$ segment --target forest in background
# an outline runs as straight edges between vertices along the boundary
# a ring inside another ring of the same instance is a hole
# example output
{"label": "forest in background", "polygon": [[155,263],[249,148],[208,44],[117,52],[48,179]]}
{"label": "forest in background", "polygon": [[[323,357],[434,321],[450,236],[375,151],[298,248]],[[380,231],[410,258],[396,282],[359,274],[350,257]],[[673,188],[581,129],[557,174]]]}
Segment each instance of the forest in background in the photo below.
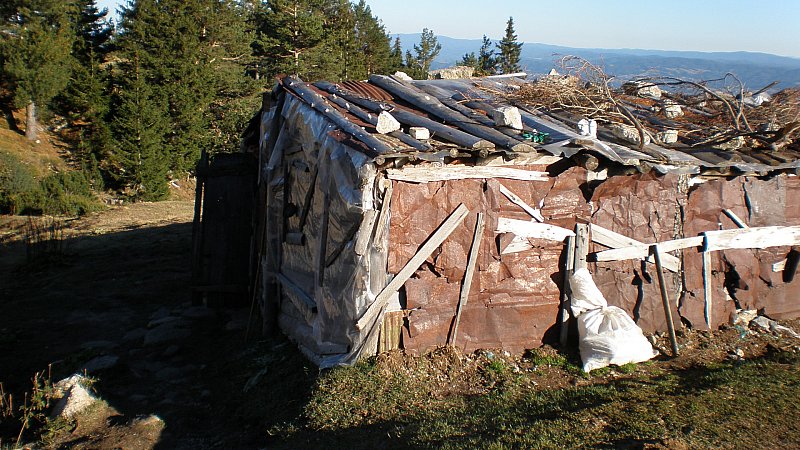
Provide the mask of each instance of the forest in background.
{"label": "forest in background", "polygon": [[[168,182],[192,173],[203,148],[211,154],[238,150],[240,133],[260,104],[260,94],[271,87],[278,74],[296,74],[306,81],[364,79],[370,74],[404,71],[414,78],[426,78],[430,65],[441,49],[434,32],[426,28],[412,50],[403,51],[399,38],[392,40],[383,25],[364,0],[354,4],[346,0],[131,0],[121,7],[118,24],[109,19],[109,11],[99,9],[94,0],[5,0],[0,7],[0,101],[11,129],[24,134],[31,142],[38,142],[40,129],[46,129],[68,144],[70,164],[77,170],[38,177],[8,154],[0,152],[0,213],[80,213],[86,211],[91,191],[106,190],[128,200],[160,200],[168,194]],[[518,70],[519,48],[510,18],[504,39],[494,48],[486,38],[479,57],[465,54],[464,63],[475,66],[481,74]],[[25,110],[24,120],[16,119],[13,112]]]}

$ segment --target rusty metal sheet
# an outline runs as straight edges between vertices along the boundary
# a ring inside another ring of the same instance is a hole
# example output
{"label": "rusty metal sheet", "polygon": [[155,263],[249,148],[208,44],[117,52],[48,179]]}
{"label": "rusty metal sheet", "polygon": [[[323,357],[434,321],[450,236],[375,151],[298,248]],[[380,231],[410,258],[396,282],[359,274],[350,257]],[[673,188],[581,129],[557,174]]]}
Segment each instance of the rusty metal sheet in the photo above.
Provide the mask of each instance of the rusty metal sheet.
{"label": "rusty metal sheet", "polygon": [[[553,335],[558,330],[555,324],[558,311],[558,303],[535,304],[531,301],[522,299],[512,304],[487,304],[484,294],[477,295],[473,294],[462,312],[456,345],[463,350],[469,352],[482,348],[502,348],[514,353],[520,353],[526,349],[540,346],[546,335]],[[403,347],[411,353],[423,353],[446,343],[454,318],[460,290],[459,283],[448,283],[443,277],[427,280],[411,279],[406,284],[409,308],[413,308],[408,314],[408,326],[403,335]]]}
{"label": "rusty metal sheet", "polygon": [[[800,283],[796,279],[790,283],[783,283],[782,272],[772,272],[772,264],[785,258],[790,249],[786,247],[777,247],[761,250],[726,250],[712,254],[712,285],[713,327],[729,322],[731,314],[738,307],[758,310],[776,319],[793,318],[800,316]],[[690,192],[685,215],[684,234],[690,236],[721,227],[727,229],[736,227],[721,210],[729,209],[753,226],[780,225],[794,225],[800,223],[800,205],[785,199],[798,198],[800,185],[795,177],[778,176],[769,180],[742,177],[732,180],[711,180],[697,187]],[[702,256],[694,250],[688,249],[683,251],[685,276],[685,302],[687,319],[694,325],[702,315],[697,312],[703,305]],[[726,290],[732,299],[727,300]]]}
{"label": "rusty metal sheet", "polygon": [[[679,175],[658,176],[650,173],[631,176],[618,176],[609,178],[594,190],[592,200],[595,210],[592,216],[593,223],[644,243],[652,243],[675,238],[680,227],[680,207],[687,200],[679,188]],[[646,333],[666,329],[666,322],[654,265],[637,260],[595,263],[591,269],[596,283],[610,304],[624,309]],[[677,301],[680,290],[680,274],[665,272],[668,293],[673,300],[673,320],[676,326],[680,326],[680,317],[677,312]],[[590,246],[590,252],[603,250],[607,248],[593,242]]]}

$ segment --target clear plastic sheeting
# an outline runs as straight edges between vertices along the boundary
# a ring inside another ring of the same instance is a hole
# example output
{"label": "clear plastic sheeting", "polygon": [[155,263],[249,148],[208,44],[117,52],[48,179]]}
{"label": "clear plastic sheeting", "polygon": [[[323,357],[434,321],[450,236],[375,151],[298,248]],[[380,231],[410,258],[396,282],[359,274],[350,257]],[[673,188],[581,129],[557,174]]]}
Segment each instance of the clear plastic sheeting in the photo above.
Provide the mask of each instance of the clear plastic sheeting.
{"label": "clear plastic sheeting", "polygon": [[[278,324],[309,358],[323,368],[353,362],[363,353],[374,354],[376,336],[370,336],[370,330],[358,331],[354,324],[377,294],[370,286],[384,286],[386,282],[386,245],[370,245],[361,256],[354,251],[356,239],[361,233],[371,233],[373,224],[363,218],[377,203],[373,197],[376,172],[368,157],[339,142],[332,124],[300,100],[284,93],[272,110],[262,116],[262,129],[261,182],[266,188],[266,212],[264,217],[266,234],[264,285],[280,286],[273,290],[266,289],[262,302],[278,302]],[[281,114],[276,118],[276,109],[281,107]]]}
{"label": "clear plastic sheeting", "polygon": [[571,307],[573,315],[577,317],[579,336],[579,349],[585,373],[612,364],[619,365],[642,362],[650,359],[658,354],[644,336],[641,330],[623,309],[609,305],[595,284],[588,270],[583,268],[577,270],[570,278],[570,286],[572,294]]}

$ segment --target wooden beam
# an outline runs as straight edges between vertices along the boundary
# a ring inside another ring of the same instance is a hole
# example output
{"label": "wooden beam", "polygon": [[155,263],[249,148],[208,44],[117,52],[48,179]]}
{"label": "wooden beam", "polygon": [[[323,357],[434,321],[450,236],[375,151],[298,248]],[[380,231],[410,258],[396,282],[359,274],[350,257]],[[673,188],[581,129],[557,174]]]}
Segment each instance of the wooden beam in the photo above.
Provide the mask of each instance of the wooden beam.
{"label": "wooden beam", "polygon": [[590,228],[588,224],[577,223],[575,229],[575,240],[574,261],[573,272],[581,268],[587,268],[587,260],[589,241]]}
{"label": "wooden beam", "polygon": [[547,173],[500,166],[467,166],[457,165],[455,166],[436,167],[422,166],[408,166],[401,169],[388,169],[387,174],[389,179],[419,183],[463,179],[482,179],[503,178],[530,181],[548,181]]}
{"label": "wooden beam", "polygon": [[317,313],[317,305],[313,298],[283,273],[278,272],[274,275],[284,287],[292,291],[299,299],[299,301],[295,300],[293,296],[289,296],[289,297],[293,304],[304,316],[308,322],[311,322],[313,315]]}
{"label": "wooden beam", "polygon": [[365,255],[371,236],[372,236],[375,223],[378,216],[378,212],[374,210],[366,210],[364,213],[355,241],[354,250],[357,255],[361,256]]}
{"label": "wooden beam", "polygon": [[391,211],[390,207],[393,191],[393,185],[391,181],[389,181],[384,193],[380,211],[377,221],[377,225],[373,240],[373,247],[375,248],[384,249],[385,234],[387,231],[387,224],[390,218]]}
{"label": "wooden beam", "polygon": [[369,150],[370,156],[377,156],[389,153],[395,153],[394,149],[351,122],[337,110],[327,105],[323,97],[311,89],[301,80],[295,76],[286,76],[282,81],[283,86],[288,90],[304,101],[308,105],[322,114],[337,126],[344,132],[352,136],[366,145]]}
{"label": "wooden beam", "polygon": [[712,288],[711,252],[702,252],[703,288],[704,286],[704,302],[705,320],[710,330],[713,322],[712,317],[712,301],[713,297]]}
{"label": "wooden beam", "polygon": [[485,226],[484,214],[480,212],[477,215],[476,226],[470,251],[467,262],[467,266],[457,307],[452,335],[450,341],[450,345],[455,346],[461,314],[463,309],[467,304],[479,251]]}
{"label": "wooden beam", "polygon": [[[591,228],[592,240],[610,248],[637,247],[644,245],[648,245],[597,225],[591,223]],[[662,262],[665,268],[673,272],[680,272],[681,264],[680,259],[674,256],[667,254],[662,254]],[[653,256],[651,255],[647,257],[647,262],[653,262]]]}
{"label": "wooden beam", "polygon": [[660,252],[657,245],[651,245],[650,249],[654,257],[659,284],[660,292],[669,334],[673,354],[673,358],[679,356],[679,351],[672,316],[670,304],[666,288]]}
{"label": "wooden beam", "polygon": [[800,245],[800,226],[769,226],[767,227],[754,227],[743,229],[739,229],[710,231],[703,233],[704,239],[704,251],[711,251],[733,249],[761,249],[779,246],[793,246]]}
{"label": "wooden beam", "polygon": [[574,232],[570,230],[553,225],[529,221],[501,217],[498,218],[497,233],[513,233],[514,235],[526,238],[533,238],[551,240],[559,242],[563,242],[568,236],[575,236]]}
{"label": "wooden beam", "polygon": [[377,318],[379,320],[388,301],[394,295],[433,252],[463,221],[469,212],[468,208],[461,203],[425,242],[416,253],[376,297],[374,302],[370,305],[356,324],[357,330],[362,330]]}
{"label": "wooden beam", "polygon": [[468,149],[492,149],[496,147],[493,143],[455,128],[400,108],[388,103],[366,99],[355,94],[346,92],[332,83],[317,83],[316,86],[345,99],[346,100],[373,112],[388,111],[401,123],[410,126],[428,128],[438,138],[455,144]]}
{"label": "wooden beam", "polygon": [[491,142],[496,145],[507,148],[513,151],[522,153],[535,151],[534,147],[517,139],[512,138],[496,130],[492,127],[485,126],[459,112],[448,107],[436,98],[421,91],[409,84],[384,75],[371,75],[369,79],[370,83],[377,85],[393,95],[409,103],[419,109],[447,123],[453,124],[463,131]]}
{"label": "wooden beam", "polygon": [[513,203],[520,207],[525,211],[532,217],[539,222],[544,222],[544,218],[542,215],[540,210],[532,207],[525,202],[518,196],[511,191],[505,186],[498,182],[500,192],[505,196]]}
{"label": "wooden beam", "polygon": [[559,329],[560,333],[559,342],[562,347],[566,346],[568,339],[568,323],[570,315],[571,290],[569,282],[569,278],[573,272],[575,251],[575,236],[568,236],[565,245],[566,252],[565,263],[562,270],[563,279],[562,284],[561,303],[560,310]]}
{"label": "wooden beam", "polygon": [[[595,261],[617,261],[633,259],[646,259],[649,255],[649,248],[651,244],[641,244],[641,245],[622,247],[598,252],[594,253]],[[686,248],[699,247],[703,247],[703,237],[700,236],[677,239],[657,243],[662,254]]]}

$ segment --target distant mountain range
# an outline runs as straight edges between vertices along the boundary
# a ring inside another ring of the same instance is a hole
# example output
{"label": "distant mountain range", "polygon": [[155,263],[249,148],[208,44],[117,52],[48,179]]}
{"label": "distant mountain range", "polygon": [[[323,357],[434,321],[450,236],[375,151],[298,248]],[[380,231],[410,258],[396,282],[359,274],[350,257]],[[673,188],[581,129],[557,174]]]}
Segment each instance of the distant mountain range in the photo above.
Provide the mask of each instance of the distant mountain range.
{"label": "distant mountain range", "polygon": [[[521,66],[528,74],[544,74],[557,67],[559,57],[565,55],[580,56],[603,68],[606,73],[621,81],[640,76],[671,76],[698,81],[719,78],[729,72],[736,74],[750,90],[757,90],[775,81],[781,81],[773,90],[778,90],[790,87],[800,87],[800,59],[755,52],[713,52],[624,49],[575,48],[537,43],[524,43],[521,54]],[[431,68],[449,67],[460,61],[464,54],[471,52],[477,53],[481,45],[481,39],[459,39],[442,36],[436,36],[443,48]],[[420,41],[420,33],[392,35],[400,37],[403,48],[411,50],[413,45]]]}

